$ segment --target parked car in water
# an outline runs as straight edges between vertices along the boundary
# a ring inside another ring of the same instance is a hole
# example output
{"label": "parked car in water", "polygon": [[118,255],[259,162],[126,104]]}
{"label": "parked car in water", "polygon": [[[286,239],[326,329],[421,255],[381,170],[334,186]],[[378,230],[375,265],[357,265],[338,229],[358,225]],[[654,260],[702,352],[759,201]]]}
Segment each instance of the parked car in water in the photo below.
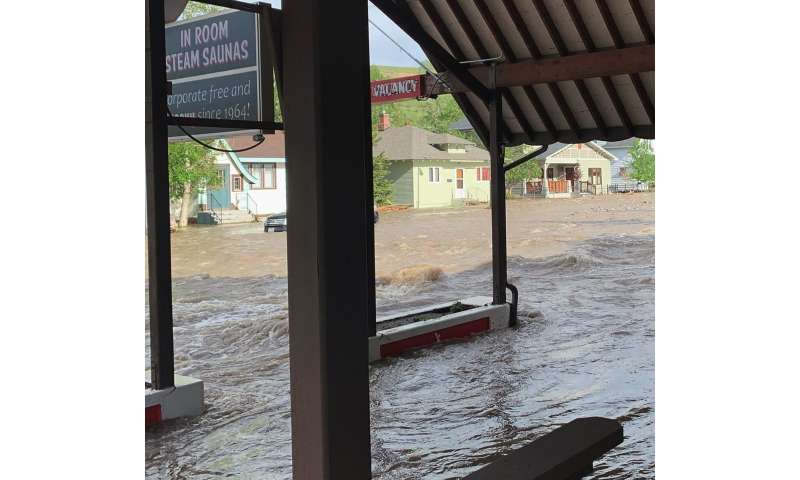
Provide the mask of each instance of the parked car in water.
{"label": "parked car in water", "polygon": [[268,232],[272,229],[277,232],[282,231],[286,231],[287,219],[286,211],[281,213],[275,214],[269,216],[265,219],[264,226],[264,232]]}
{"label": "parked car in water", "polygon": [[[275,214],[269,216],[265,219],[264,226],[264,232],[269,232],[271,229],[276,232],[286,231],[287,227],[287,215],[285,211],[281,213]],[[376,205],[374,203],[374,223],[378,223],[379,219],[379,213]]]}

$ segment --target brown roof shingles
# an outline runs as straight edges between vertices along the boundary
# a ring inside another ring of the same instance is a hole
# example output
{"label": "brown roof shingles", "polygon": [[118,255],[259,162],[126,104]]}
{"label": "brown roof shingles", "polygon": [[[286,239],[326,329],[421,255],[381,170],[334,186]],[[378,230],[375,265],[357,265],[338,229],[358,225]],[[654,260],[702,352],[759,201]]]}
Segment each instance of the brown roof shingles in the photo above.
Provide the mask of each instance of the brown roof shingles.
{"label": "brown roof shingles", "polygon": [[[462,138],[447,134],[438,134],[413,126],[405,126],[401,127],[394,127],[378,132],[376,144],[373,148],[373,155],[384,153],[388,160],[440,160],[463,161],[479,161],[484,162],[490,160],[489,152]],[[434,148],[435,144],[450,144],[463,145],[466,149],[466,153],[451,153]]]}
{"label": "brown roof shingles", "polygon": [[[265,135],[265,141],[257,147],[237,154],[241,158],[285,158],[285,154],[284,131],[275,131],[275,134]],[[235,150],[249,147],[255,143],[250,135],[246,135],[240,136],[230,137],[226,139],[231,148]]]}

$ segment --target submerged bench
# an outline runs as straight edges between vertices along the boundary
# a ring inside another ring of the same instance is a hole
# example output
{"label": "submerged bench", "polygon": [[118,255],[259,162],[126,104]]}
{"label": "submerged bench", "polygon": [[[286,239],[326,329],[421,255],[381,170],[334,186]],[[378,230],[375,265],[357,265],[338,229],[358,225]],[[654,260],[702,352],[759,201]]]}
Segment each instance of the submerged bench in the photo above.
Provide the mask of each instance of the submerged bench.
{"label": "submerged bench", "polygon": [[623,429],[619,421],[598,417],[589,417],[574,420],[539,438],[528,445],[516,450],[473,473],[466,476],[463,480],[568,480],[579,479],[592,472],[594,461],[621,443],[623,439]]}

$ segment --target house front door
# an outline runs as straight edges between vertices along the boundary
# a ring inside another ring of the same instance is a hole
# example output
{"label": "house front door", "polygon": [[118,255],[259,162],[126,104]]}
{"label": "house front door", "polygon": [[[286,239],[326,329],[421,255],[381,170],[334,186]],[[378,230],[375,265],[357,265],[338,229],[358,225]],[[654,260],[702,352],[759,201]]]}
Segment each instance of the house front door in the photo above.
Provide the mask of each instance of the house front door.
{"label": "house front door", "polygon": [[573,192],[574,191],[576,190],[575,179],[575,168],[573,167],[565,167],[565,177],[566,181],[570,183],[572,187]]}
{"label": "house front door", "polygon": [[209,189],[207,195],[206,204],[208,208],[213,210],[229,208],[230,204],[230,184],[229,165],[217,165],[217,174],[221,179],[220,186],[213,190]]}
{"label": "house front door", "polygon": [[455,190],[455,199],[461,199],[465,198],[464,181],[464,170],[461,168],[456,168],[455,171],[455,183],[456,181]]}

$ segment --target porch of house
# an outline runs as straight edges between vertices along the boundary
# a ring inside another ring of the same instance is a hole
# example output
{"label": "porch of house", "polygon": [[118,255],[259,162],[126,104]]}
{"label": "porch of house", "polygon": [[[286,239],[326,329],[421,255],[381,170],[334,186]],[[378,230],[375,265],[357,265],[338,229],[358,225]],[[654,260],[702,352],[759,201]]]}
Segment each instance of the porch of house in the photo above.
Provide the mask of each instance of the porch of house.
{"label": "porch of house", "polygon": [[581,195],[596,195],[608,193],[608,186],[603,183],[602,175],[594,169],[582,170],[578,162],[566,162],[538,161],[543,173],[542,178],[525,181],[521,192],[521,196],[539,196],[547,198],[569,198]]}

